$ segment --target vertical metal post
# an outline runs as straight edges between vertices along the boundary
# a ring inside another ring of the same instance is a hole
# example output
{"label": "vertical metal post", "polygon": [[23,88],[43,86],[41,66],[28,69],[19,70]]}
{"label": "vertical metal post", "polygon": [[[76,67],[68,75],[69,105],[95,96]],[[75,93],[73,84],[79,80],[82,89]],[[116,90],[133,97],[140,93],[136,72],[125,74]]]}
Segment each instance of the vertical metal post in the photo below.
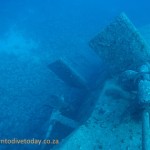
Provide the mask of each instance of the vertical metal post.
{"label": "vertical metal post", "polygon": [[149,75],[150,69],[148,65],[142,65],[140,69],[140,73],[143,73],[142,79],[139,81],[138,86],[139,102],[141,103],[144,110],[143,109],[142,120],[142,150],[150,150],[150,73]]}
{"label": "vertical metal post", "polygon": [[143,111],[142,120],[142,150],[150,150],[150,115],[148,111],[146,110]]}

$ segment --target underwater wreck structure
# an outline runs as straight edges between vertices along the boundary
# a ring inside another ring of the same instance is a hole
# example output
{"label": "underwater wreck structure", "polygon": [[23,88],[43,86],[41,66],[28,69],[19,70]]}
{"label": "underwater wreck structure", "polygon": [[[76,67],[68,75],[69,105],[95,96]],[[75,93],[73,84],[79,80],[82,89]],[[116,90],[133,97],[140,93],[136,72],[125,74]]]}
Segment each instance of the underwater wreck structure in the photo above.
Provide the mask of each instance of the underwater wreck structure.
{"label": "underwater wreck structure", "polygon": [[[101,70],[101,75],[96,80],[91,88],[87,81],[71,66],[67,62],[64,58],[50,64],[49,68],[61,79],[70,86],[74,86],[84,91],[84,98],[77,104],[81,104],[79,109],[70,110],[70,112],[66,112],[65,110],[54,110],[53,113],[55,117],[51,117],[51,121],[52,123],[48,131],[47,137],[53,137],[53,130],[57,122],[65,129],[67,127],[72,129],[64,140],[59,144],[52,148],[63,150],[70,149],[74,150],[81,149],[87,149],[91,150],[96,149],[110,149],[110,148],[118,150],[123,149],[137,149],[150,150],[150,130],[149,126],[150,88],[150,50],[149,46],[139,32],[125,14],[122,13],[109,25],[89,42],[89,46],[92,48],[108,67],[107,71]],[[134,119],[137,114],[141,114],[141,118],[137,123]],[[69,113],[76,113],[78,114],[76,118],[70,118]],[[131,89],[127,87],[135,87]],[[61,115],[57,112],[61,112]]]}

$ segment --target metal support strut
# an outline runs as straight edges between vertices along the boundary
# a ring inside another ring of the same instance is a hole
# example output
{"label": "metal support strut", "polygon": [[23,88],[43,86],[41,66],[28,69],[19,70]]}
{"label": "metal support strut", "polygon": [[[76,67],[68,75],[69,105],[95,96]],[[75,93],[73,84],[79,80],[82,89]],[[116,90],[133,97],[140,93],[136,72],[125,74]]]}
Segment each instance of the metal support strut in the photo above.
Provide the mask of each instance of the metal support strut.
{"label": "metal support strut", "polygon": [[142,149],[145,150],[150,150],[150,69],[148,65],[142,65],[140,69],[140,73],[143,74],[142,77],[143,79],[140,80],[138,84],[138,89],[139,99],[140,105],[141,103],[143,108],[142,121]]}

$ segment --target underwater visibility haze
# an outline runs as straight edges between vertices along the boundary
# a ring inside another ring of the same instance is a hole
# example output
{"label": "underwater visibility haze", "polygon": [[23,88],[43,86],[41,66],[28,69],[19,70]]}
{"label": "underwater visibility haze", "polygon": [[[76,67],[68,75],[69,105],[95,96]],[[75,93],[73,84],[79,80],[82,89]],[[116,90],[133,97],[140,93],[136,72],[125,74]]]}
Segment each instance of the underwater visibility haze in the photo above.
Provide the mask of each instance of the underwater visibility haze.
{"label": "underwater visibility haze", "polygon": [[[0,2],[0,150],[81,150],[142,150],[142,127],[141,129],[143,107],[139,106],[137,95],[138,91],[136,83],[145,77],[145,73],[139,71],[134,68],[139,68],[143,59],[149,61],[145,52],[150,44],[150,2],[146,0],[141,1],[117,0],[77,0],[73,1],[69,0],[4,0]],[[121,73],[129,69],[132,81],[127,82],[127,76]],[[134,56],[137,61],[130,61]],[[141,52],[137,54],[134,49]],[[119,19],[114,20],[117,16]],[[122,14],[120,18],[118,16]]]}

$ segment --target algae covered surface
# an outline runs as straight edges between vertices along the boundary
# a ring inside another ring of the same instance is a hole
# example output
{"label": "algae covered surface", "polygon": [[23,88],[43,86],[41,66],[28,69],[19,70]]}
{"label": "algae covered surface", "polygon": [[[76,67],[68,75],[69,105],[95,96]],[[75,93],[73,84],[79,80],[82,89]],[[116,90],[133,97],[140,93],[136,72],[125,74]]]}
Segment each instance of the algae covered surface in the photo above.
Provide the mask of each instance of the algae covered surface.
{"label": "algae covered surface", "polygon": [[[138,1],[135,8],[135,2],[125,1],[120,2],[109,0],[104,1],[94,0],[75,0],[77,1],[61,0],[57,1],[51,0],[25,0],[21,1],[17,0],[0,1],[0,140],[11,140],[15,139],[22,140],[32,140],[30,139],[42,140],[46,138],[53,140],[55,139],[59,140],[59,145],[47,145],[46,147],[36,144],[9,144],[0,143],[0,150],[35,150],[48,149],[73,150],[83,149],[94,150],[102,149],[106,150],[113,149],[111,150],[141,149],[141,123],[140,114],[141,110],[136,102],[135,93],[125,91],[113,80],[108,80],[105,71],[112,67],[104,63],[98,55],[89,45],[89,41],[109,24],[119,13],[125,12],[129,18],[133,21],[148,44],[150,43],[149,28],[150,19],[147,14],[149,14],[149,4]],[[78,128],[74,129],[66,128],[59,128],[61,124],[57,124],[54,132],[54,136],[47,137],[50,127],[50,121],[51,115],[56,108],[61,111],[60,115],[64,120],[68,117],[79,124]],[[58,60],[62,60],[65,58],[71,60],[76,68],[68,68],[73,64],[66,64],[66,72],[70,69],[69,73],[60,73],[62,70],[56,70],[61,74],[59,78],[48,66]],[[86,90],[81,86],[81,82],[76,82],[79,77],[85,79],[82,84],[87,84]],[[77,67],[77,73],[74,78],[66,75],[72,75]],[[118,63],[117,57],[114,63]],[[124,50],[129,46],[125,45]],[[99,90],[95,91],[98,86]],[[108,75],[112,75],[110,71]],[[62,74],[64,78],[61,80]],[[113,63],[113,58],[110,62]],[[80,86],[75,87],[76,84]],[[126,42],[130,42],[128,39]]]}

